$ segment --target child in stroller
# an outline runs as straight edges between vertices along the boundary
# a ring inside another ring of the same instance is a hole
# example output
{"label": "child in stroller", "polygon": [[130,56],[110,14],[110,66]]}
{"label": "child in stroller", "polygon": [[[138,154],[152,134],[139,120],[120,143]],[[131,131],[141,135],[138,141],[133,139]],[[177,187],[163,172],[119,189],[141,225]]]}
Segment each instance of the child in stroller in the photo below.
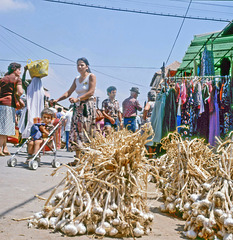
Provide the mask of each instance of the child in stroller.
{"label": "child in stroller", "polygon": [[[31,128],[31,139],[28,143],[28,157],[26,163],[28,163],[30,159],[34,157],[41,147],[44,142],[44,139],[42,138],[47,138],[54,127],[52,124],[53,116],[54,118],[54,113],[51,109],[47,108],[45,108],[41,113],[41,123],[35,123]],[[47,145],[51,148],[53,147],[51,146],[52,147],[49,146],[53,137],[51,137],[51,138]]]}

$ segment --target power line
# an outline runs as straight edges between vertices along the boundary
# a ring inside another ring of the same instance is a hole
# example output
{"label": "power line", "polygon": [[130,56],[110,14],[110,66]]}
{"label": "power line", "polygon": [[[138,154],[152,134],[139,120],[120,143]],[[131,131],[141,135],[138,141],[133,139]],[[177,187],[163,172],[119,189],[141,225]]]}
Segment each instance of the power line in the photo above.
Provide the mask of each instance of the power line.
{"label": "power line", "polygon": [[182,28],[188,12],[192,2],[192,0],[190,0],[189,4],[184,17],[178,32],[172,47],[168,57],[166,63],[167,64],[169,60],[174,48],[180,33]]}
{"label": "power line", "polygon": [[49,52],[54,54],[58,56],[71,62],[75,63],[76,62],[59,54],[53,51],[48,49],[48,48],[41,46],[43,45],[38,44],[33,41],[32,41],[29,39],[25,37],[24,37],[21,35],[13,31],[8,28],[3,26],[4,25],[0,25],[1,27],[10,32],[16,35],[29,42],[47,51],[49,51]]}
{"label": "power line", "polygon": [[[90,67],[103,68],[114,68],[131,69],[146,69],[144,70],[153,69],[161,69],[158,67],[149,67],[133,66],[119,66],[103,65],[90,65]],[[3,61],[8,62],[16,62],[27,63],[27,61],[20,60],[8,59],[0,59],[0,61],[5,62]],[[52,65],[65,66],[76,66],[76,64],[57,63],[52,62],[48,63]]]}
{"label": "power line", "polygon": [[[200,2],[193,2],[193,4],[197,4],[211,6],[216,6],[229,8],[233,8],[233,6],[220,4],[209,3],[205,3],[198,1]],[[179,0],[169,0],[172,1],[178,2],[177,1],[181,2],[185,2],[187,1]]]}
{"label": "power line", "polygon": [[[56,0],[41,0],[44,1],[54,3],[58,3],[63,4],[72,5],[84,7],[100,9],[115,11],[121,12],[134,13],[141,14],[158,16],[173,17],[180,18],[184,18],[184,16],[175,14],[171,14],[151,12],[148,11],[136,10],[125,9],[112,7],[103,6],[83,3],[77,3],[64,1]],[[200,17],[186,16],[187,19],[200,20],[214,21],[223,22],[230,22],[230,20],[226,19],[219,19],[203,17]]]}
{"label": "power line", "polygon": [[[76,62],[57,53],[48,49],[48,48],[42,46],[36,43],[35,42],[28,39],[13,31],[8,28],[4,27],[5,26],[0,25],[1,27],[10,32],[16,35],[33,44],[45,50],[58,56],[71,62],[76,63]],[[97,70],[92,68],[94,71],[101,74],[112,78],[115,79],[119,80],[123,82],[127,82],[135,85],[145,87],[145,86],[139,84],[133,83],[129,81],[118,78],[115,77],[108,74],[102,73],[104,72],[97,71]]]}
{"label": "power line", "polygon": [[147,86],[135,83],[136,82],[132,82],[128,81],[115,77],[112,76],[99,71],[97,71],[97,70],[92,68],[94,71],[101,74],[115,79],[120,81],[130,83],[134,85],[136,85],[142,87],[147,87]]}

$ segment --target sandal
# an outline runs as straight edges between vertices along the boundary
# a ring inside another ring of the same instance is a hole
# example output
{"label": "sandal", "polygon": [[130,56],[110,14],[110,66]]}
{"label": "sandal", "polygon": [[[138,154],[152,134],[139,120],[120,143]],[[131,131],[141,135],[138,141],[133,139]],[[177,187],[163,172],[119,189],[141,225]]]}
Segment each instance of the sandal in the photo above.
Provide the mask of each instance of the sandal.
{"label": "sandal", "polygon": [[11,155],[11,153],[9,152],[4,152],[3,150],[3,154],[6,155]]}
{"label": "sandal", "polygon": [[0,152],[0,156],[4,156],[6,155],[2,152]]}

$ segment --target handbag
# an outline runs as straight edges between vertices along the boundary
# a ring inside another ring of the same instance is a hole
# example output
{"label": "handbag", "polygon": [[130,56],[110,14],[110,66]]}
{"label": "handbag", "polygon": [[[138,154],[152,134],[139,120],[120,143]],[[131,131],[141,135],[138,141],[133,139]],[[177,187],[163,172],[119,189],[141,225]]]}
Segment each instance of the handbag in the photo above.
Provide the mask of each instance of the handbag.
{"label": "handbag", "polygon": [[104,120],[104,118],[103,114],[101,110],[97,108],[96,111],[96,122],[101,121],[103,118]]}
{"label": "handbag", "polygon": [[19,136],[20,138],[19,133],[19,128],[17,127],[15,127],[15,135],[7,136],[7,141],[8,143],[17,144],[19,143]]}
{"label": "handbag", "polygon": [[20,100],[20,98],[16,93],[16,86],[18,85],[14,84],[14,90],[12,95],[13,95],[12,99],[12,103],[13,107],[17,110],[19,110],[25,107],[25,104],[21,98]]}
{"label": "handbag", "polygon": [[30,59],[27,60],[27,65],[31,78],[36,77],[42,78],[46,76],[48,76],[48,72],[49,62],[47,59],[33,61]]}

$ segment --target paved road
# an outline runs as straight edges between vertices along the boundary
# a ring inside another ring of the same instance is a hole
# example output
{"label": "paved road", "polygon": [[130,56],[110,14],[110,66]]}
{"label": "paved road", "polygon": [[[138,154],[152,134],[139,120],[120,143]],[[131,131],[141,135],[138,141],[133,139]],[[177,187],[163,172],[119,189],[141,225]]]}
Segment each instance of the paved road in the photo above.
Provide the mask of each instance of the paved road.
{"label": "paved road", "polygon": [[[7,161],[10,156],[1,157],[0,162],[0,240],[26,240],[33,239],[60,240],[65,238],[59,233],[54,233],[50,230],[44,230],[32,228],[27,228],[27,222],[25,221],[18,222],[11,220],[14,218],[18,219],[30,216],[42,209],[44,201],[39,200],[34,196],[37,194],[43,197],[48,197],[53,188],[57,185],[64,176],[66,169],[60,170],[56,175],[52,177],[51,174],[54,169],[52,168],[51,163],[53,158],[52,154],[48,154],[42,155],[41,162],[42,162],[41,167],[34,171],[29,169],[24,163],[26,158],[26,149],[23,149],[21,153],[17,156],[18,163],[16,167],[7,167]],[[149,194],[149,199],[150,211],[154,214],[155,218],[153,225],[153,230],[151,234],[142,238],[143,240],[156,239],[162,239],[171,240],[184,239],[181,234],[182,228],[183,230],[184,221],[159,212],[158,207],[161,202],[156,201],[153,194]],[[57,154],[57,159],[62,163],[67,163],[73,160],[73,153],[67,152],[64,150],[59,150]],[[74,239],[84,240],[91,239],[93,236],[79,236]],[[11,153],[15,153],[17,149],[13,145],[9,144],[9,149]],[[153,193],[154,184],[149,183],[149,190]],[[104,238],[108,240],[113,238]]]}

